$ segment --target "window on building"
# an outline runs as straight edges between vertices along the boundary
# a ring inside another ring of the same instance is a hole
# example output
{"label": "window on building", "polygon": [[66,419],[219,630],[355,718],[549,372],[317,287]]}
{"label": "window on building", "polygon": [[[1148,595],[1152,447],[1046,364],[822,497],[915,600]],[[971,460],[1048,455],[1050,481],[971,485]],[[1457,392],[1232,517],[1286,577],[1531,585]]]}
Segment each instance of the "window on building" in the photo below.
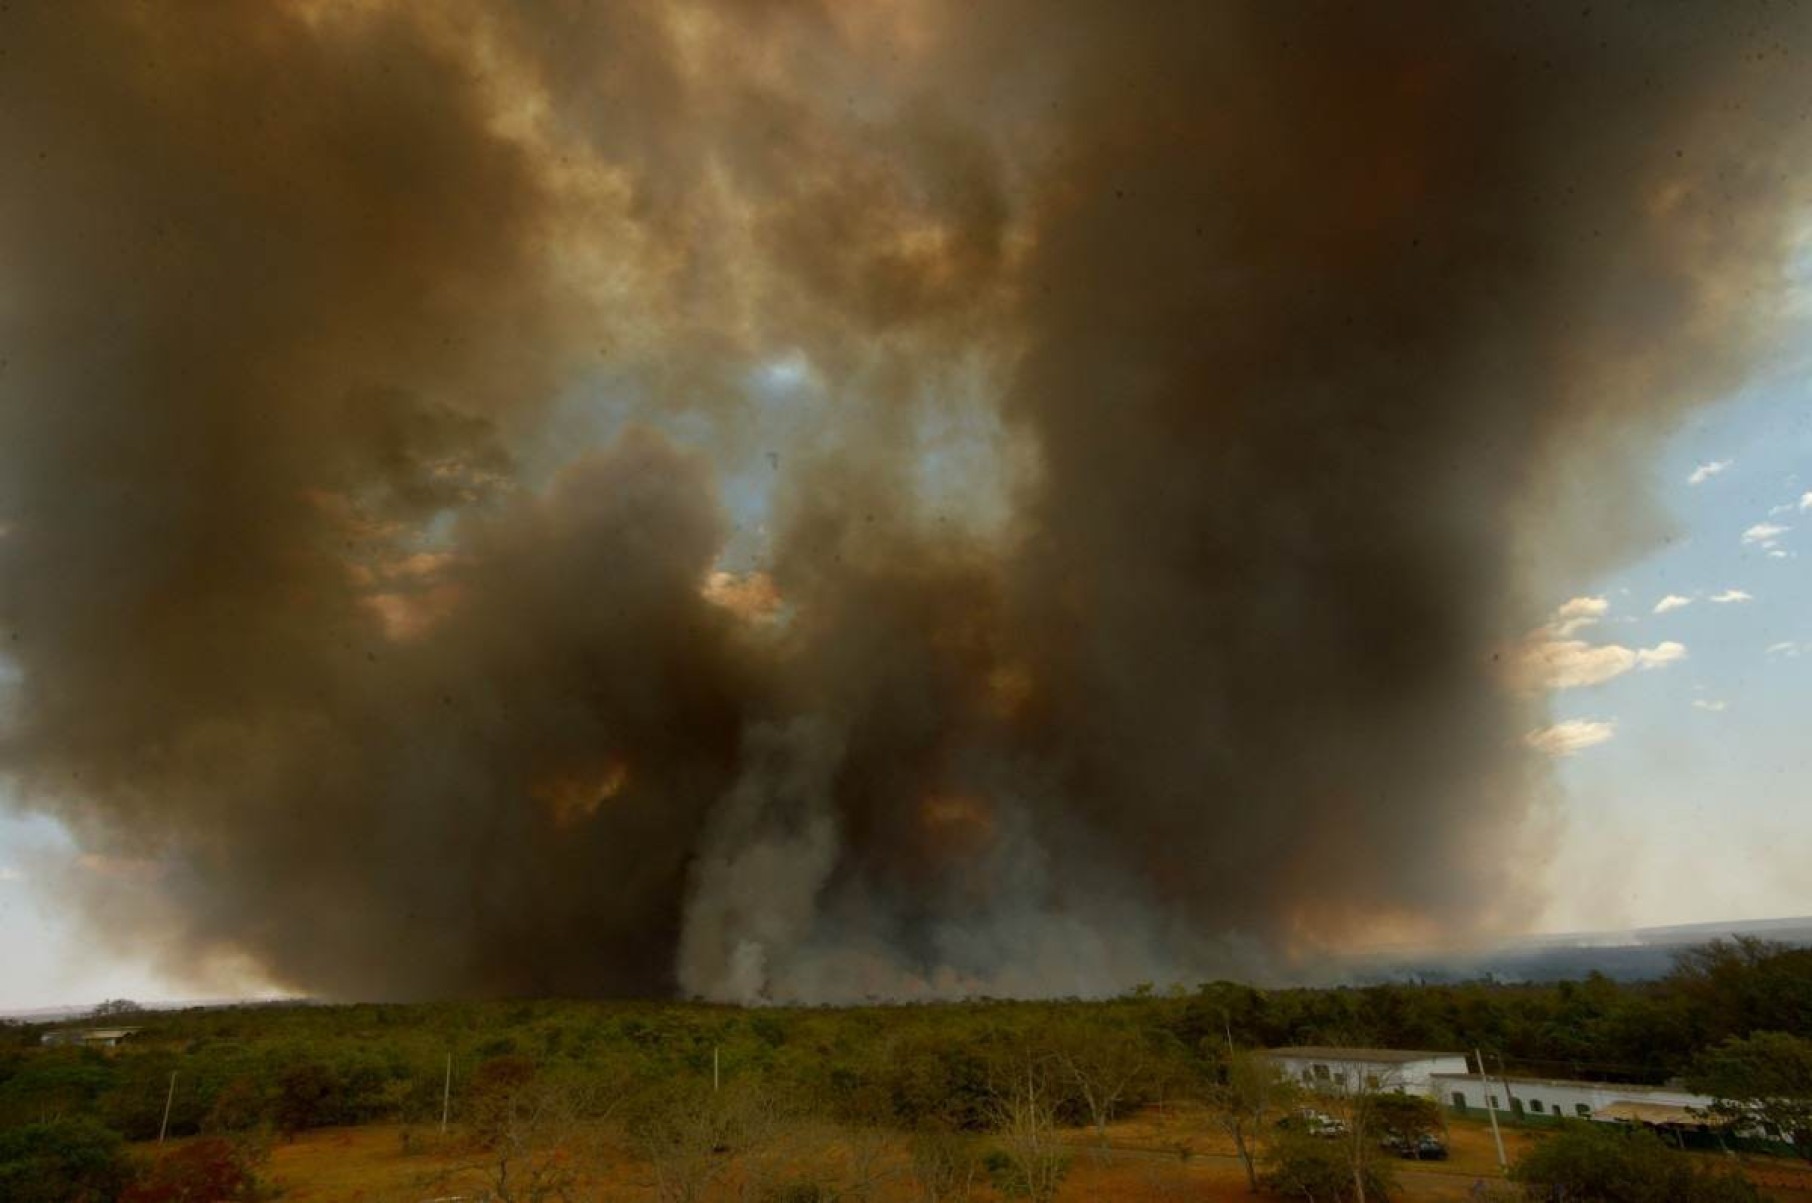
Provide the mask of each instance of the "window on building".
{"label": "window on building", "polygon": [[1377,1090],[1380,1084],[1380,1080],[1377,1074],[1366,1074],[1364,1078],[1365,1086],[1367,1090]]}
{"label": "window on building", "polygon": [[1456,1109],[1463,1110],[1467,1107],[1466,1097],[1463,1091],[1456,1091],[1452,1093],[1452,1104]]}
{"label": "window on building", "polygon": [[1587,1104],[1575,1104],[1575,1109],[1576,1115],[1580,1118],[1590,1118],[1591,1114],[1591,1107]]}
{"label": "window on building", "polygon": [[1335,1085],[1343,1087],[1347,1084],[1347,1074],[1343,1072],[1338,1072],[1333,1074],[1333,1081]]}
{"label": "window on building", "polygon": [[1488,1096],[1489,1105],[1491,1109],[1498,1109],[1499,1107],[1498,1095],[1492,1094]]}
{"label": "window on building", "polygon": [[1510,1101],[1513,1113],[1519,1116],[1523,1113],[1524,1108],[1523,1101],[1518,1098],[1512,1097]]}
{"label": "window on building", "polygon": [[1324,1081],[1328,1080],[1330,1076],[1330,1072],[1328,1066],[1324,1064],[1315,1064],[1313,1067],[1314,1074],[1317,1079]]}
{"label": "window on building", "polygon": [[1531,1099],[1529,1103],[1529,1108],[1533,1113],[1540,1114],[1544,1113],[1544,1105],[1540,1099]]}

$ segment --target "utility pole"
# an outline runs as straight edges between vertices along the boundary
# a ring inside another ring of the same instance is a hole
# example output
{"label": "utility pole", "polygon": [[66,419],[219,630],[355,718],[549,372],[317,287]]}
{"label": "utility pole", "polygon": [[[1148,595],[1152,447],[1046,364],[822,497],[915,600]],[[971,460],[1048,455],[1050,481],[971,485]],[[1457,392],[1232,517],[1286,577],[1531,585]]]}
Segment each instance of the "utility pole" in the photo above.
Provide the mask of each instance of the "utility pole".
{"label": "utility pole", "polygon": [[1507,1073],[1501,1052],[1496,1052],[1495,1055],[1499,1063],[1499,1080],[1503,1087],[1507,1106],[1511,1112],[1513,1119],[1520,1123],[1522,1118],[1517,1106],[1517,1102],[1508,1081]]}
{"label": "utility pole", "polygon": [[170,1080],[158,1140],[160,1146],[164,1144],[166,1138],[168,1123],[172,1107],[177,1074],[174,1070],[170,1076]]}
{"label": "utility pole", "polygon": [[1497,1119],[1496,1108],[1490,1090],[1490,1082],[1481,1052],[1475,1045],[1474,1056],[1478,1064],[1497,1154],[1501,1170],[1507,1173],[1507,1159]]}
{"label": "utility pole", "polygon": [[443,1092],[443,1112],[440,1127],[440,1133],[443,1139],[447,1131],[450,1108],[450,1089],[452,1062],[452,1055],[450,1051],[446,1057],[446,1065]]}

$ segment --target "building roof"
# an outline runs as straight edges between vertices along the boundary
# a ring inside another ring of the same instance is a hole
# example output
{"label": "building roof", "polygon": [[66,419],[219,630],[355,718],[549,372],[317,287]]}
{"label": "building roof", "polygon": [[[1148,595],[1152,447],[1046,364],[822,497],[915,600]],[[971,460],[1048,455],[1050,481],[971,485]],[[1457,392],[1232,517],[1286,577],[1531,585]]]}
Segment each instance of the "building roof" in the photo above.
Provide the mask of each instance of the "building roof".
{"label": "building roof", "polygon": [[1707,1121],[1703,1115],[1695,1115],[1690,1108],[1676,1105],[1629,1101],[1619,1101],[1593,1111],[1593,1119],[1630,1121],[1656,1125],[1703,1125]]}
{"label": "building roof", "polygon": [[[1621,1094],[1644,1094],[1661,1093],[1699,1097],[1692,1092],[1676,1086],[1635,1084],[1629,1083],[1548,1078],[1528,1076],[1491,1074],[1484,1080],[1488,1082],[1507,1082],[1513,1086],[1547,1086],[1600,1091]],[[1474,1073],[1435,1072],[1430,1077],[1451,1081],[1460,1080],[1481,1082],[1481,1075]]]}
{"label": "building roof", "polygon": [[1354,1064],[1402,1064],[1442,1058],[1465,1057],[1463,1052],[1310,1046],[1270,1048],[1266,1055],[1277,1058],[1326,1061]]}

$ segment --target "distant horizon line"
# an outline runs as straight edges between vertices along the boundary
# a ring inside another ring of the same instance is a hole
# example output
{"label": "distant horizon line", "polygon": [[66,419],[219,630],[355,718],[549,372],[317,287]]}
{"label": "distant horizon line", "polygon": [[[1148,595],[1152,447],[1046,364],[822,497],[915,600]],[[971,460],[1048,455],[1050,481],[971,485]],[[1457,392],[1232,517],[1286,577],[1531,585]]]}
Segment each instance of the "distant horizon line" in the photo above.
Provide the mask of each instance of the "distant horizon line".
{"label": "distant horizon line", "polygon": [[[1413,956],[1445,956],[1462,965],[1471,959],[1518,952],[1631,948],[1669,944],[1684,945],[1726,936],[1765,936],[1771,932],[1804,932],[1812,943],[1812,914],[1748,920],[1729,920],[1527,934],[1468,950],[1444,950],[1402,945],[1379,947],[1335,958],[1352,964],[1399,961]],[[309,994],[272,992],[255,994],[185,997],[109,998],[83,1004],[74,1003],[27,1008],[0,1008],[0,1022],[39,1023],[90,1017],[96,1008],[108,1002],[129,1001],[149,1012],[197,1008],[314,1003],[325,1005],[362,1005],[376,1000],[328,1000]],[[677,996],[667,1001],[692,1001]],[[452,997],[433,1001],[462,1001]],[[120,1018],[112,1015],[97,1018]]]}

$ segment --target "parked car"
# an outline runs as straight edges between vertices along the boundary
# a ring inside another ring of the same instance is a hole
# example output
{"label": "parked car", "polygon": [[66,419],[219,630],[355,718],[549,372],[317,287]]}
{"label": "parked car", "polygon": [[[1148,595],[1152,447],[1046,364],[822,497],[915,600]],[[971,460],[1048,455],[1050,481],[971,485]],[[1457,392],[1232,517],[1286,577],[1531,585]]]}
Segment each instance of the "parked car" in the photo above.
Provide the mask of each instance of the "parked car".
{"label": "parked car", "polygon": [[1322,1112],[1309,1108],[1300,1108],[1278,1121],[1277,1127],[1289,1130],[1301,1130],[1313,1137],[1331,1139],[1344,1135],[1347,1130],[1343,1122]]}
{"label": "parked car", "polygon": [[1393,1133],[1384,1138],[1381,1145],[1402,1158],[1420,1160],[1442,1160],[1447,1158],[1448,1151],[1443,1141],[1432,1133],[1423,1133],[1412,1137]]}

